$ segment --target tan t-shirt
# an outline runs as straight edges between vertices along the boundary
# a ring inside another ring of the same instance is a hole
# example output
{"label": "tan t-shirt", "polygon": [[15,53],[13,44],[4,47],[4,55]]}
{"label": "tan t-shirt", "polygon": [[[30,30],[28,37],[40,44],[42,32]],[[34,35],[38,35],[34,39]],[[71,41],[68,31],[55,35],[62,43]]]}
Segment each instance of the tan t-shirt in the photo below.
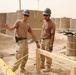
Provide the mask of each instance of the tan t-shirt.
{"label": "tan t-shirt", "polygon": [[28,26],[30,25],[26,23],[21,20],[17,20],[14,25],[15,25],[16,29],[16,36],[19,37],[23,38],[27,38],[27,32],[32,33],[32,30],[30,26]]}
{"label": "tan t-shirt", "polygon": [[43,20],[42,28],[41,37],[42,38],[51,39],[51,35],[53,34],[54,36],[55,32],[55,25],[52,21],[51,18],[48,22],[45,20]]}

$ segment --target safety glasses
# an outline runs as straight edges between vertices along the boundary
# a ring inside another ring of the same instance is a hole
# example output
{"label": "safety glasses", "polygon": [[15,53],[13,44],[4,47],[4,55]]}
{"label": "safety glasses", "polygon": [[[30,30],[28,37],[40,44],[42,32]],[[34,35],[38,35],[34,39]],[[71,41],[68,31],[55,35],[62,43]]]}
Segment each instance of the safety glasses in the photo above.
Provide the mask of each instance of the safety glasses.
{"label": "safety glasses", "polygon": [[43,16],[50,16],[45,14],[44,14]]}
{"label": "safety glasses", "polygon": [[29,17],[29,15],[24,15],[25,17]]}

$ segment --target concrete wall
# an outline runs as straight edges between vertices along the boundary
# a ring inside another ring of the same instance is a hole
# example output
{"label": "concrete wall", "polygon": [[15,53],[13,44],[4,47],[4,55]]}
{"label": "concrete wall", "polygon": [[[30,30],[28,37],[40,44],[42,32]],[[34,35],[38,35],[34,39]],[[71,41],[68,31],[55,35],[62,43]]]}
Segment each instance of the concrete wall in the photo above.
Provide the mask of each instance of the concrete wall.
{"label": "concrete wall", "polygon": [[[41,25],[42,25],[43,15],[42,15],[42,11],[37,11],[37,10],[30,10],[30,16],[28,22],[32,28],[32,29],[37,37],[39,39],[40,38],[40,34],[41,34]],[[3,30],[4,31],[1,27],[1,23],[7,23],[9,26],[12,26],[15,22],[17,19],[22,19],[23,18],[23,14],[22,13],[23,13],[23,10],[19,11],[13,13],[13,12],[12,13],[0,13],[0,29],[1,31]],[[51,18],[52,20],[55,24],[56,25],[56,30],[68,30],[68,29],[72,29],[74,24],[75,25],[76,24],[76,19],[66,18],[66,17],[63,17],[63,18],[53,18],[53,17]],[[15,31],[13,31],[12,32],[7,30],[7,31],[5,31],[9,35],[15,36]],[[28,37],[31,38],[30,34],[28,33]],[[2,29],[2,30],[1,29]]]}
{"label": "concrete wall", "polygon": [[31,14],[30,15],[29,22],[32,28],[41,28],[42,19],[43,19],[42,11],[38,11],[34,10],[36,11],[30,11]]}
{"label": "concrete wall", "polygon": [[70,28],[70,18],[62,17],[64,18],[60,18],[60,29],[63,30],[61,29],[65,30],[69,30]]}
{"label": "concrete wall", "polygon": [[55,18],[52,17],[51,19],[55,24]]}
{"label": "concrete wall", "polygon": [[23,17],[23,10],[19,11],[17,11],[16,14],[17,15],[17,19],[22,19]]}
{"label": "concrete wall", "polygon": [[29,23],[32,28],[34,32],[37,37],[37,39],[39,39],[41,34],[42,21],[43,19],[42,11],[38,11],[34,10],[36,11],[30,11],[31,15],[30,13]]}
{"label": "concrete wall", "polygon": [[2,24],[5,23],[6,23],[6,13],[0,13],[0,32],[2,33],[6,33],[6,29],[2,28]]}
{"label": "concrete wall", "polygon": [[[7,13],[6,22],[10,27],[14,24],[17,18],[17,17],[16,13]],[[15,35],[15,31],[10,31],[6,30],[6,33],[9,35],[14,36]]]}
{"label": "concrete wall", "polygon": [[3,27],[1,25],[2,23],[6,23],[6,13],[0,13],[0,27]]}
{"label": "concrete wall", "polygon": [[56,30],[59,30],[60,28],[60,18],[55,18],[55,20]]}
{"label": "concrete wall", "polygon": [[70,29],[72,30],[76,30],[76,19],[70,19]]}

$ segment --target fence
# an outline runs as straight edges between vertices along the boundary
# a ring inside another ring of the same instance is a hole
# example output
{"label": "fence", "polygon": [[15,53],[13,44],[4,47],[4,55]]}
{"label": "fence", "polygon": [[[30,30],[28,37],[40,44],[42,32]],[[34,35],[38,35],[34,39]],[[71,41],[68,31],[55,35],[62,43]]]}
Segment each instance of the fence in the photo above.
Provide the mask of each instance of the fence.
{"label": "fence", "polygon": [[41,73],[40,68],[40,56],[41,54],[48,57],[63,63],[69,64],[70,68],[70,75],[76,75],[76,61],[72,60],[68,58],[66,58],[60,55],[54,54],[56,53],[52,53],[39,49],[37,49],[36,52],[36,73],[39,74]]}

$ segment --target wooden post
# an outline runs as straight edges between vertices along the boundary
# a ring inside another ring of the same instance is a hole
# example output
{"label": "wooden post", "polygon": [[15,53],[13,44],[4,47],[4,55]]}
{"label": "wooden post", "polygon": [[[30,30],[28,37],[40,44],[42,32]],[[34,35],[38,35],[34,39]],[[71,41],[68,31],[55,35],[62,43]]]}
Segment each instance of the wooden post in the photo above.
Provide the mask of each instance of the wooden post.
{"label": "wooden post", "polygon": [[70,75],[76,75],[76,68],[72,66],[70,71]]}
{"label": "wooden post", "polygon": [[38,48],[36,51],[36,73],[39,74],[40,74],[40,54]]}
{"label": "wooden post", "polygon": [[[72,60],[71,60],[68,58],[66,58],[60,55],[53,53],[48,52],[40,49],[37,49],[36,52],[36,73],[40,75],[41,71],[40,73],[40,56],[41,54],[50,58],[54,59],[54,60],[62,62],[70,65],[71,69],[70,70],[70,75],[76,75],[76,61]],[[42,74],[41,73],[41,75],[42,75]]]}

